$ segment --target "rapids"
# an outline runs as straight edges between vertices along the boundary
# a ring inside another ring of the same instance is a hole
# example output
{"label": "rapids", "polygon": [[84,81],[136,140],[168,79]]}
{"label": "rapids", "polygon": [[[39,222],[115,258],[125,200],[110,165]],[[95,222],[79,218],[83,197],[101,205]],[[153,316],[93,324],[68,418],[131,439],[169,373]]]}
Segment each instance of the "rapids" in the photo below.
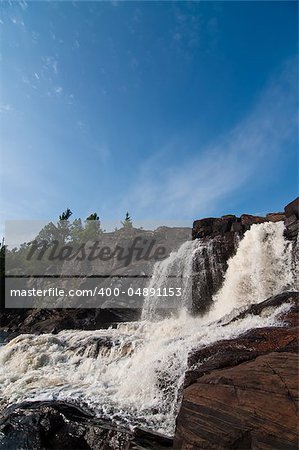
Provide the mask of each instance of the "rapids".
{"label": "rapids", "polygon": [[212,310],[203,317],[191,317],[187,312],[191,296],[192,260],[202,244],[199,240],[185,243],[167,259],[157,264],[149,286],[168,286],[172,281],[168,274],[183,275],[183,296],[177,312],[167,319],[160,319],[155,316],[155,310],[162,305],[158,299],[146,298],[141,322],[121,324],[114,328],[92,331],[63,331],[55,335],[21,335],[0,348],[0,401],[2,405],[27,400],[59,399],[74,401],[91,408],[96,415],[113,419],[117,423],[129,426],[141,425],[153,430],[173,435],[177,411],[180,403],[181,389],[187,365],[187,357],[192,348],[206,345],[222,339],[233,338],[252,328],[268,326],[283,326],[278,317],[291,306],[283,305],[278,308],[269,308],[260,316],[249,315],[227,324],[228,318],[237,314],[240,310],[285,290],[295,290],[293,270],[291,258],[291,244],[284,239],[282,223],[267,223],[253,226],[246,233],[229,265],[222,288],[215,296]]}

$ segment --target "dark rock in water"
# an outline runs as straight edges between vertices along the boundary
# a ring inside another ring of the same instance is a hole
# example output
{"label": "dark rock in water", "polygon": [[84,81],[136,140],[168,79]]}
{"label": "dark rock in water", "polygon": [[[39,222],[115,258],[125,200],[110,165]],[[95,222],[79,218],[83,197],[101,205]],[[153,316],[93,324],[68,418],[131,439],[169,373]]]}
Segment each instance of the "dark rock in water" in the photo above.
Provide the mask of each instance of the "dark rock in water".
{"label": "dark rock in water", "polygon": [[288,312],[283,314],[283,319],[284,323],[290,326],[294,327],[299,325],[298,321],[299,307],[299,292],[295,291],[288,292],[284,292],[271,297],[259,303],[251,305],[247,310],[241,313],[232,319],[229,323],[243,318],[247,315],[259,315],[267,308],[276,308],[284,304],[292,304],[292,308]]}
{"label": "dark rock in water", "polygon": [[285,234],[288,239],[295,240],[297,239],[299,228],[299,198],[298,196],[295,200],[288,204],[285,208],[285,217],[286,215],[285,223],[286,229]]}
{"label": "dark rock in water", "polygon": [[235,339],[219,341],[212,345],[207,347],[201,348],[191,353],[188,360],[188,367],[192,367],[192,370],[187,370],[185,377],[185,387],[193,383],[198,377],[212,370],[222,367],[232,366],[251,359],[259,355],[280,349],[280,351],[298,352],[298,332],[299,296],[299,292],[287,292],[272,297],[258,304],[254,304],[245,311],[236,316],[229,322],[222,326],[226,326],[235,321],[250,315],[260,315],[264,309],[271,307],[276,308],[281,305],[291,303],[292,307],[288,312],[283,314],[283,320],[286,327],[261,328],[249,331],[242,336]]}
{"label": "dark rock in water", "polygon": [[141,314],[141,310],[132,308],[106,309],[83,309],[79,308],[77,309],[7,309],[2,311],[0,321],[0,330],[6,332],[10,337],[14,337],[19,334],[24,333],[57,333],[60,331],[68,329],[77,329],[92,330],[102,328],[107,328],[115,323],[135,321],[139,319]]}
{"label": "dark rock in water", "polygon": [[207,238],[202,239],[202,245],[197,251],[193,264],[192,295],[192,314],[204,314],[209,308],[212,303],[212,298],[222,284],[227,267],[227,262],[229,259],[235,252],[239,241],[238,234],[230,231],[222,235],[218,235],[211,239]]}
{"label": "dark rock in water", "polygon": [[174,448],[178,450],[215,449],[262,449],[297,449],[298,399],[298,305],[299,293],[284,293],[252,307],[242,314],[261,314],[264,308],[275,307],[285,303],[294,304],[289,311],[281,314],[286,326],[254,329],[235,339],[221,341],[193,352],[190,356],[188,364],[190,368],[186,375],[185,386],[182,403],[177,420]]}
{"label": "dark rock in water", "polygon": [[162,450],[166,448],[173,448],[173,439],[159,433],[151,432],[143,428],[135,428],[134,431],[134,439],[130,444],[129,449],[144,450],[149,449],[158,450]]}
{"label": "dark rock in water", "polygon": [[127,450],[131,449],[140,450],[144,449],[161,450],[172,447],[173,440],[160,434],[141,429],[133,431],[113,425],[108,421],[94,418],[89,411],[70,403],[59,401],[54,402],[26,402],[9,407],[3,412],[0,421],[0,432],[2,436],[0,440],[0,449],[7,450],[46,450],[50,449],[63,450]]}

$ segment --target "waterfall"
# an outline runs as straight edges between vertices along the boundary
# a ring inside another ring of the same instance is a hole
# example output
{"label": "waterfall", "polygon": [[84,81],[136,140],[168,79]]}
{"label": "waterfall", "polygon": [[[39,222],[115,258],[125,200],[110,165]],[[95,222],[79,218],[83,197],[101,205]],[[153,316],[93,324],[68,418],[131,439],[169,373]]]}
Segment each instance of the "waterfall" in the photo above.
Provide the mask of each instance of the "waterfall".
{"label": "waterfall", "polygon": [[191,305],[192,293],[192,273],[194,256],[202,244],[198,239],[194,241],[188,241],[182,244],[178,250],[171,253],[168,258],[155,264],[152,277],[148,286],[149,290],[152,289],[157,293],[157,288],[166,289],[166,293],[169,288],[175,288],[180,287],[182,291],[181,297],[158,297],[157,295],[145,297],[142,315],[142,320],[152,320],[157,318],[161,309],[179,310],[184,309],[189,309]]}
{"label": "waterfall", "polygon": [[[156,265],[150,286],[164,286],[172,282],[169,274],[183,274],[183,295],[181,312],[168,318],[160,319],[155,313],[162,306],[157,299],[146,299],[142,321],[133,323],[119,324],[117,328],[105,330],[87,331],[70,330],[61,332],[56,335],[21,335],[0,348],[0,403],[7,404],[25,400],[37,400],[54,399],[74,401],[90,407],[96,416],[110,418],[116,423],[129,426],[140,425],[170,435],[174,432],[175,420],[181,397],[181,390],[187,365],[188,354],[193,348],[210,344],[218,340],[233,338],[254,327],[281,326],[280,316],[290,305],[266,309],[261,317],[249,315],[229,323],[216,321],[212,313],[199,317],[192,317],[186,312],[190,299],[190,280],[192,276],[192,260],[197,251],[201,251],[201,241],[193,241],[184,244],[166,260]],[[290,263],[290,244],[283,239],[283,224],[253,225],[240,243],[236,255],[230,260],[223,286],[214,299],[216,311],[219,317],[240,306],[246,306],[283,290],[292,288],[293,278]]]}
{"label": "waterfall", "polygon": [[292,259],[292,243],[288,241],[284,238],[284,226],[283,222],[272,223],[272,222],[252,225],[240,242],[236,254],[228,261],[228,268],[225,275],[223,286],[214,297],[213,307],[209,317],[219,318],[230,312],[236,308],[246,307],[253,303],[258,303],[273,295],[290,290],[296,290],[295,271]]}

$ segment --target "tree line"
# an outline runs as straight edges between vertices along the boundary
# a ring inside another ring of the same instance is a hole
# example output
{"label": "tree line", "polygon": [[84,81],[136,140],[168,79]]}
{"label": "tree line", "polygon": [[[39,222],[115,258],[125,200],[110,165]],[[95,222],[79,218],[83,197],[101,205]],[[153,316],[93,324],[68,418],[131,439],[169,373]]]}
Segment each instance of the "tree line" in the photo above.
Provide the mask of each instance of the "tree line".
{"label": "tree line", "polygon": [[[72,211],[68,208],[59,215],[59,219],[56,223],[50,222],[43,227],[34,239],[35,242],[42,247],[46,241],[51,251],[51,246],[54,242],[58,242],[62,245],[67,244],[75,245],[92,240],[98,240],[105,231],[102,229],[100,219],[96,212],[92,213],[84,220],[80,218],[71,221]],[[47,270],[49,264],[46,257],[43,261],[32,261],[32,269],[30,266],[31,263],[27,261],[27,257],[31,242],[27,242],[20,244],[18,248],[8,249],[3,238],[0,244],[0,265],[1,287],[1,297],[4,298],[5,259],[9,260],[9,267],[16,268],[12,271],[16,276],[19,272],[18,267],[26,266],[28,271],[34,273],[36,264],[39,263],[39,270]],[[123,221],[121,221],[122,226],[119,230],[128,230],[133,227],[132,219],[129,213],[127,212]]]}
{"label": "tree line", "polygon": [[[69,208],[68,208],[59,215],[59,221],[56,225],[51,222],[44,227],[37,236],[37,241],[44,240],[52,241],[56,239],[66,242],[71,242],[75,243],[80,242],[85,242],[89,240],[98,238],[106,230],[102,230],[99,216],[96,212],[91,214],[83,222],[80,218],[73,220],[71,223],[70,219],[73,213]],[[122,228],[128,229],[133,227],[132,219],[128,211],[123,221],[121,220]]]}

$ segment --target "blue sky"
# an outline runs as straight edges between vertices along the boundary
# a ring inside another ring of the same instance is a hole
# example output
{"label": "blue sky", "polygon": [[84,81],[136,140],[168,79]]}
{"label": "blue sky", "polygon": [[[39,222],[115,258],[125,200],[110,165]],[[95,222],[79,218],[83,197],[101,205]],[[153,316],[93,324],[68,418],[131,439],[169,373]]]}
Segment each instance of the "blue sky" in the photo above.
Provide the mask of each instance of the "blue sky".
{"label": "blue sky", "polygon": [[1,93],[0,108],[1,130],[1,220],[54,218],[68,206],[74,211],[74,216],[83,218],[95,210],[104,220],[121,220],[128,209],[135,220],[182,221],[191,225],[194,219],[231,213],[262,213],[279,210],[298,194],[297,171],[297,2],[96,2],[21,2],[1,3]]}

